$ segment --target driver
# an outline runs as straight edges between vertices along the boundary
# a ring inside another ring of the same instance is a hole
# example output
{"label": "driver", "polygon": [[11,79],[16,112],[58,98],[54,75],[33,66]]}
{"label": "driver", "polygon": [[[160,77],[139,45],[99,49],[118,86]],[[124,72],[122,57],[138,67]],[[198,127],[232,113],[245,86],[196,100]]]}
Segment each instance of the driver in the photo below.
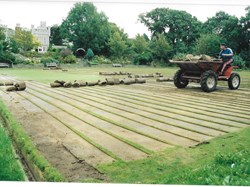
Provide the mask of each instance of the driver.
{"label": "driver", "polygon": [[222,43],[220,46],[221,52],[219,54],[219,58],[222,59],[223,63],[223,65],[220,73],[218,74],[222,75],[224,70],[226,66],[232,64],[234,60],[233,56],[233,52],[232,49],[229,48],[225,45],[227,44]]}

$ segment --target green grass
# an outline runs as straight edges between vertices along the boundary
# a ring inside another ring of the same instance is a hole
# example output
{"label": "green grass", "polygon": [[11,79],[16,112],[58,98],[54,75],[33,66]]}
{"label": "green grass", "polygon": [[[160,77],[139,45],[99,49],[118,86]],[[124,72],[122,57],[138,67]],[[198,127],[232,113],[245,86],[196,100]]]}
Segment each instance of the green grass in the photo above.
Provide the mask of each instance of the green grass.
{"label": "green grass", "polygon": [[[25,154],[26,156],[26,160],[30,163],[31,163],[36,167],[39,169],[42,174],[45,181],[52,181],[50,182],[59,181],[65,181],[65,178],[53,167],[50,164],[42,155],[36,148],[34,144],[32,142],[30,138],[26,133],[22,126],[18,123],[7,109],[3,102],[0,99],[0,113],[3,120],[4,125],[6,126],[11,134],[11,136],[17,145],[21,152]],[[7,154],[6,153],[6,158],[7,158],[12,155]],[[1,162],[0,165],[1,167]]]}
{"label": "green grass", "polygon": [[[157,68],[149,67],[145,67],[131,66],[119,68],[109,67],[104,66],[86,67],[67,66],[67,67],[68,71],[64,72],[60,70],[42,70],[42,68],[22,68],[4,69],[0,69],[0,75],[10,75],[15,77],[21,80],[32,80],[47,83],[53,82],[55,80],[64,80],[69,81],[80,80],[84,80],[89,81],[103,79],[106,77],[104,76],[99,76],[100,71],[106,72],[121,71],[130,72],[136,74],[147,74],[159,72],[163,73],[164,76],[171,77],[176,73],[177,67]],[[250,70],[241,71],[243,70],[235,70],[240,74],[241,78],[241,88],[250,88]],[[227,82],[221,81],[220,80],[219,85],[227,86]],[[127,76],[122,76],[125,77]]]}
{"label": "green grass", "polygon": [[5,131],[1,121],[0,122],[0,181],[24,181],[25,179],[25,174],[21,166],[18,162],[18,159],[17,159],[12,147],[12,144],[10,139]]}
{"label": "green grass", "polygon": [[177,184],[222,185],[250,185],[250,128],[246,128],[238,132],[225,135],[212,140],[209,144],[205,144],[192,148],[174,148],[155,154],[149,158],[125,163],[123,162],[118,162],[99,166],[99,169],[109,177],[110,182],[121,183],[165,184]]}

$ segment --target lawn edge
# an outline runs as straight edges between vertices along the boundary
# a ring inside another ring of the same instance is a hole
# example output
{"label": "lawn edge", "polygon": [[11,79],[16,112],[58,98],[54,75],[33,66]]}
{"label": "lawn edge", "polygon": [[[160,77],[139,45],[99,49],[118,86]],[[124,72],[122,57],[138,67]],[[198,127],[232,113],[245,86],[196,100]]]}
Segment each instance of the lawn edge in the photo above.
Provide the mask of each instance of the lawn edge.
{"label": "lawn edge", "polygon": [[23,157],[28,167],[36,181],[57,182],[66,182],[66,180],[64,176],[46,160],[44,156],[39,152],[26,132],[20,123],[16,121],[16,120],[8,110],[6,106],[4,104],[2,100],[0,100],[0,116],[2,117],[3,121],[3,125],[9,133],[11,139],[16,147],[20,152],[20,153]]}

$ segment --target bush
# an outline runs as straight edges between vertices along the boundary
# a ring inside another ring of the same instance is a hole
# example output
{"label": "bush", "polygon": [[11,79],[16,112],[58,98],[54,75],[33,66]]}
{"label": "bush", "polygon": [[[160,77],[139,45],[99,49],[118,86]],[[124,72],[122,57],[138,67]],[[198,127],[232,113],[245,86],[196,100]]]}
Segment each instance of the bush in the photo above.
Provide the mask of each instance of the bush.
{"label": "bush", "polygon": [[30,64],[33,62],[28,58],[27,58],[24,56],[20,54],[14,54],[15,58],[14,64]]}
{"label": "bush", "polygon": [[103,56],[95,56],[94,58],[95,59],[93,60],[99,64],[112,64],[112,61],[110,59],[106,58]]}
{"label": "bush", "polygon": [[187,54],[181,53],[176,53],[178,54],[174,55],[172,59],[175,61],[181,61],[187,58],[186,57]]}
{"label": "bush", "polygon": [[85,58],[91,61],[94,57],[94,53],[93,53],[92,49],[89,48],[87,51],[87,53],[84,58]]}
{"label": "bush", "polygon": [[6,63],[13,64],[15,61],[15,56],[11,53],[6,51],[1,53],[0,54],[0,62],[5,62]]}
{"label": "bush", "polygon": [[234,59],[233,65],[237,66],[241,69],[242,69],[246,68],[246,64],[244,60],[238,55],[236,55],[235,54]]}
{"label": "bush", "polygon": [[220,43],[222,42],[222,38],[219,36],[215,34],[206,34],[204,35],[203,35],[197,40],[195,48],[195,52],[199,55],[200,54],[204,54],[215,57],[220,51]]}
{"label": "bush", "polygon": [[62,56],[60,59],[60,61],[63,63],[67,64],[71,64],[76,63],[77,59],[74,55],[70,54],[72,55],[69,55],[63,58]]}
{"label": "bush", "polygon": [[33,51],[27,51],[19,53],[26,57],[43,57],[44,54]]}
{"label": "bush", "polygon": [[112,62],[112,63],[117,64],[121,64],[125,65],[128,64],[132,64],[132,62],[126,58],[115,58],[117,59],[113,59]]}
{"label": "bush", "polygon": [[57,51],[51,52],[53,51],[49,51],[44,54],[45,57],[50,57],[54,59],[59,60],[60,58],[60,52],[56,50]]}
{"label": "bush", "polygon": [[55,62],[55,63],[59,64],[59,61],[51,57],[43,57],[40,62],[45,65],[47,64],[45,63],[51,63]]}
{"label": "bush", "polygon": [[245,64],[247,68],[250,68],[250,46],[249,49],[242,50],[240,54],[240,55],[242,58],[246,63],[247,64]]}
{"label": "bush", "polygon": [[152,54],[148,52],[144,52],[140,54],[137,54],[134,59],[134,64],[139,65],[150,65],[153,59]]}
{"label": "bush", "polygon": [[71,50],[66,48],[67,49],[62,49],[60,52],[60,56],[64,58],[68,56],[72,55],[72,51]]}

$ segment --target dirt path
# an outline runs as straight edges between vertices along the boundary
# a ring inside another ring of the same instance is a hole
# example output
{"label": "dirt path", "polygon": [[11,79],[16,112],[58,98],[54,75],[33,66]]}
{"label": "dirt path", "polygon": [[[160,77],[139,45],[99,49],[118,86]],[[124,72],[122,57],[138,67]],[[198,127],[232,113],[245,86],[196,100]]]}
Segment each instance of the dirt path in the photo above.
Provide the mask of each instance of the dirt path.
{"label": "dirt path", "polygon": [[[12,113],[21,123],[41,153],[60,171],[71,181],[77,181],[88,178],[106,179],[94,166],[103,163],[108,163],[118,160],[128,161],[147,157],[154,152],[160,151],[175,146],[192,146],[203,141],[208,141],[212,138],[226,133],[236,131],[242,128],[250,126],[249,108],[250,104],[250,91],[246,89],[233,91],[221,87],[219,91],[209,94],[202,92],[194,86],[181,90],[177,89],[170,83],[156,83],[152,81],[146,84],[129,86],[121,85],[117,86],[72,88],[68,89],[61,88],[53,89],[48,85],[32,81],[27,81],[27,89],[22,92],[5,92],[4,87],[0,87],[0,95]],[[0,79],[9,79],[7,76]]]}

